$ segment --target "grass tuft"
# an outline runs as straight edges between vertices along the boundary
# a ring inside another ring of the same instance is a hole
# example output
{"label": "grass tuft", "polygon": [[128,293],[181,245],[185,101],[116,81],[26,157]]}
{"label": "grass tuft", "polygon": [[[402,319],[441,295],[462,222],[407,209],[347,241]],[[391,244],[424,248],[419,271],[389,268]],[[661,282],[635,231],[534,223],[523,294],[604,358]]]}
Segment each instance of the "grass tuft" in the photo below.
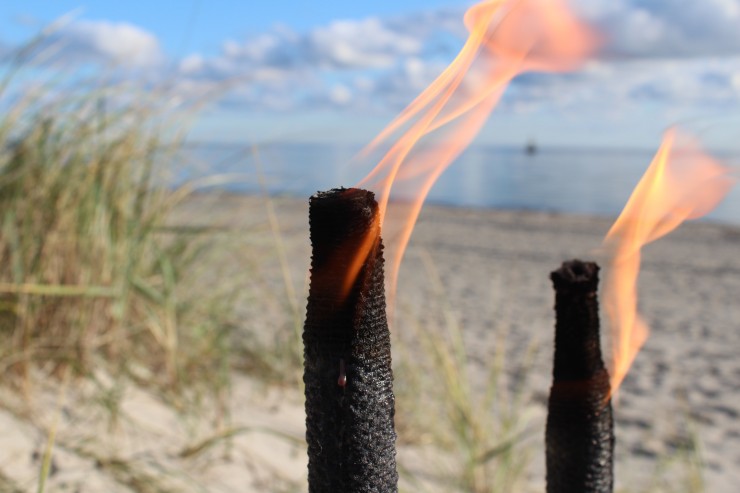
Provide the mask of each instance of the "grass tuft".
{"label": "grass tuft", "polygon": [[[171,125],[146,100],[138,101],[119,87],[90,87],[83,84],[75,90],[55,91],[54,86],[38,92],[11,97],[7,88],[0,96],[0,373],[6,383],[27,387],[32,369],[40,369],[44,375],[60,376],[69,369],[74,376],[90,375],[102,370],[117,375],[126,374],[176,393],[199,375],[214,374],[228,358],[230,332],[234,329],[227,301],[198,288],[192,276],[213,238],[168,227],[168,216],[191,191],[187,186],[175,191],[166,185],[166,165],[171,163],[180,142]],[[216,379],[203,387],[223,389],[225,383]]]}

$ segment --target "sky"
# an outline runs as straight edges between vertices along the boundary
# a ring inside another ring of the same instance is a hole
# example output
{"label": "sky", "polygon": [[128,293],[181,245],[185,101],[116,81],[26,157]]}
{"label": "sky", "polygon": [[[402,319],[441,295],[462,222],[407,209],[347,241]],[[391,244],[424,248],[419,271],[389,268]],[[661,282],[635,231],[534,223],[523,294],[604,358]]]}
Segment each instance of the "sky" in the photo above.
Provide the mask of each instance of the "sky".
{"label": "sky", "polygon": [[[223,0],[139,1],[12,0],[0,2],[0,62],[43,29],[49,29],[45,42],[56,48],[29,71],[24,82],[44,72],[71,77],[97,70],[119,80],[133,80],[146,87],[167,86],[173,101],[207,101],[192,126],[192,140],[249,143],[268,141],[343,142],[361,144],[370,140],[453,60],[468,34],[461,18],[472,2],[455,0],[337,1],[305,2],[278,0],[263,2],[227,2]],[[715,146],[735,149],[740,121],[740,0],[571,0],[574,12],[604,35],[602,49],[575,72],[563,74],[528,73],[515,78],[478,138],[478,142],[496,145],[520,145],[532,138],[542,145],[565,147],[592,146],[655,149],[665,128],[674,123],[690,124]]]}

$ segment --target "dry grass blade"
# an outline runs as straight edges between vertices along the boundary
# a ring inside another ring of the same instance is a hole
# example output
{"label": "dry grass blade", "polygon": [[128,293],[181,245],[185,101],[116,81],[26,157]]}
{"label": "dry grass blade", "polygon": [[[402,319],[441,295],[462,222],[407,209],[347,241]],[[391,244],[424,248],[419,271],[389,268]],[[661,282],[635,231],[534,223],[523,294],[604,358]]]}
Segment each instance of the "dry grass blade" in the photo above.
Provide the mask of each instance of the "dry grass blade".
{"label": "dry grass blade", "polygon": [[37,492],[44,493],[46,482],[51,470],[53,449],[54,449],[59,422],[60,415],[62,411],[70,379],[70,371],[65,371],[62,382],[59,388],[55,416],[48,433],[48,437],[44,452],[42,456]]}
{"label": "dry grass blade", "polygon": [[303,445],[304,441],[303,435],[299,437],[270,428],[266,427],[237,427],[224,430],[194,444],[185,448],[178,453],[178,457],[183,458],[191,458],[200,454],[223,441],[227,440],[241,434],[253,432],[257,432],[266,433],[280,438],[297,445]]}

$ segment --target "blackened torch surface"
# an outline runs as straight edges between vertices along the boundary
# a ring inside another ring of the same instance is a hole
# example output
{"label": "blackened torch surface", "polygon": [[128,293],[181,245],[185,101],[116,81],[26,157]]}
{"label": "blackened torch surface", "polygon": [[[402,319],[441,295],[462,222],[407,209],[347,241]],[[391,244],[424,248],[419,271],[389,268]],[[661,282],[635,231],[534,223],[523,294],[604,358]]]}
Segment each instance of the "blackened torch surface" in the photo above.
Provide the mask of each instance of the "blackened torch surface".
{"label": "blackened torch surface", "polygon": [[613,465],[614,435],[609,376],[602,359],[599,336],[599,321],[597,292],[599,267],[594,263],[575,260],[565,263],[550,275],[556,292],[555,303],[556,319],[553,382],[549,399],[546,437],[547,493],[609,493],[613,491]]}
{"label": "blackened torch surface", "polygon": [[[386,315],[383,248],[380,233],[378,206],[371,191],[357,189],[334,189],[311,197],[309,211],[312,252],[311,281],[303,335],[308,455],[309,492],[361,493],[366,492],[396,492],[398,479],[396,460],[390,336]],[[355,279],[346,280],[359,254],[361,264]]]}

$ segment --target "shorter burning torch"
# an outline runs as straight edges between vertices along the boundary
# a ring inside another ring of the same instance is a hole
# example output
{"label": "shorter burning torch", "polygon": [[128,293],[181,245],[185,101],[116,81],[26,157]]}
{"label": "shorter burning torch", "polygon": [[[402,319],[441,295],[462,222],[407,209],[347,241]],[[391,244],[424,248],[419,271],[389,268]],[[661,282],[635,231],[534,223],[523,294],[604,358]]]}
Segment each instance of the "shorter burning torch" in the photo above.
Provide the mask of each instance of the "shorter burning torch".
{"label": "shorter burning torch", "polygon": [[599,322],[597,292],[599,266],[595,263],[573,260],[565,263],[550,275],[556,294],[555,306],[556,316],[553,382],[549,399],[546,434],[547,493],[609,493],[613,491],[613,461],[614,439],[610,379],[602,359],[599,337]]}

